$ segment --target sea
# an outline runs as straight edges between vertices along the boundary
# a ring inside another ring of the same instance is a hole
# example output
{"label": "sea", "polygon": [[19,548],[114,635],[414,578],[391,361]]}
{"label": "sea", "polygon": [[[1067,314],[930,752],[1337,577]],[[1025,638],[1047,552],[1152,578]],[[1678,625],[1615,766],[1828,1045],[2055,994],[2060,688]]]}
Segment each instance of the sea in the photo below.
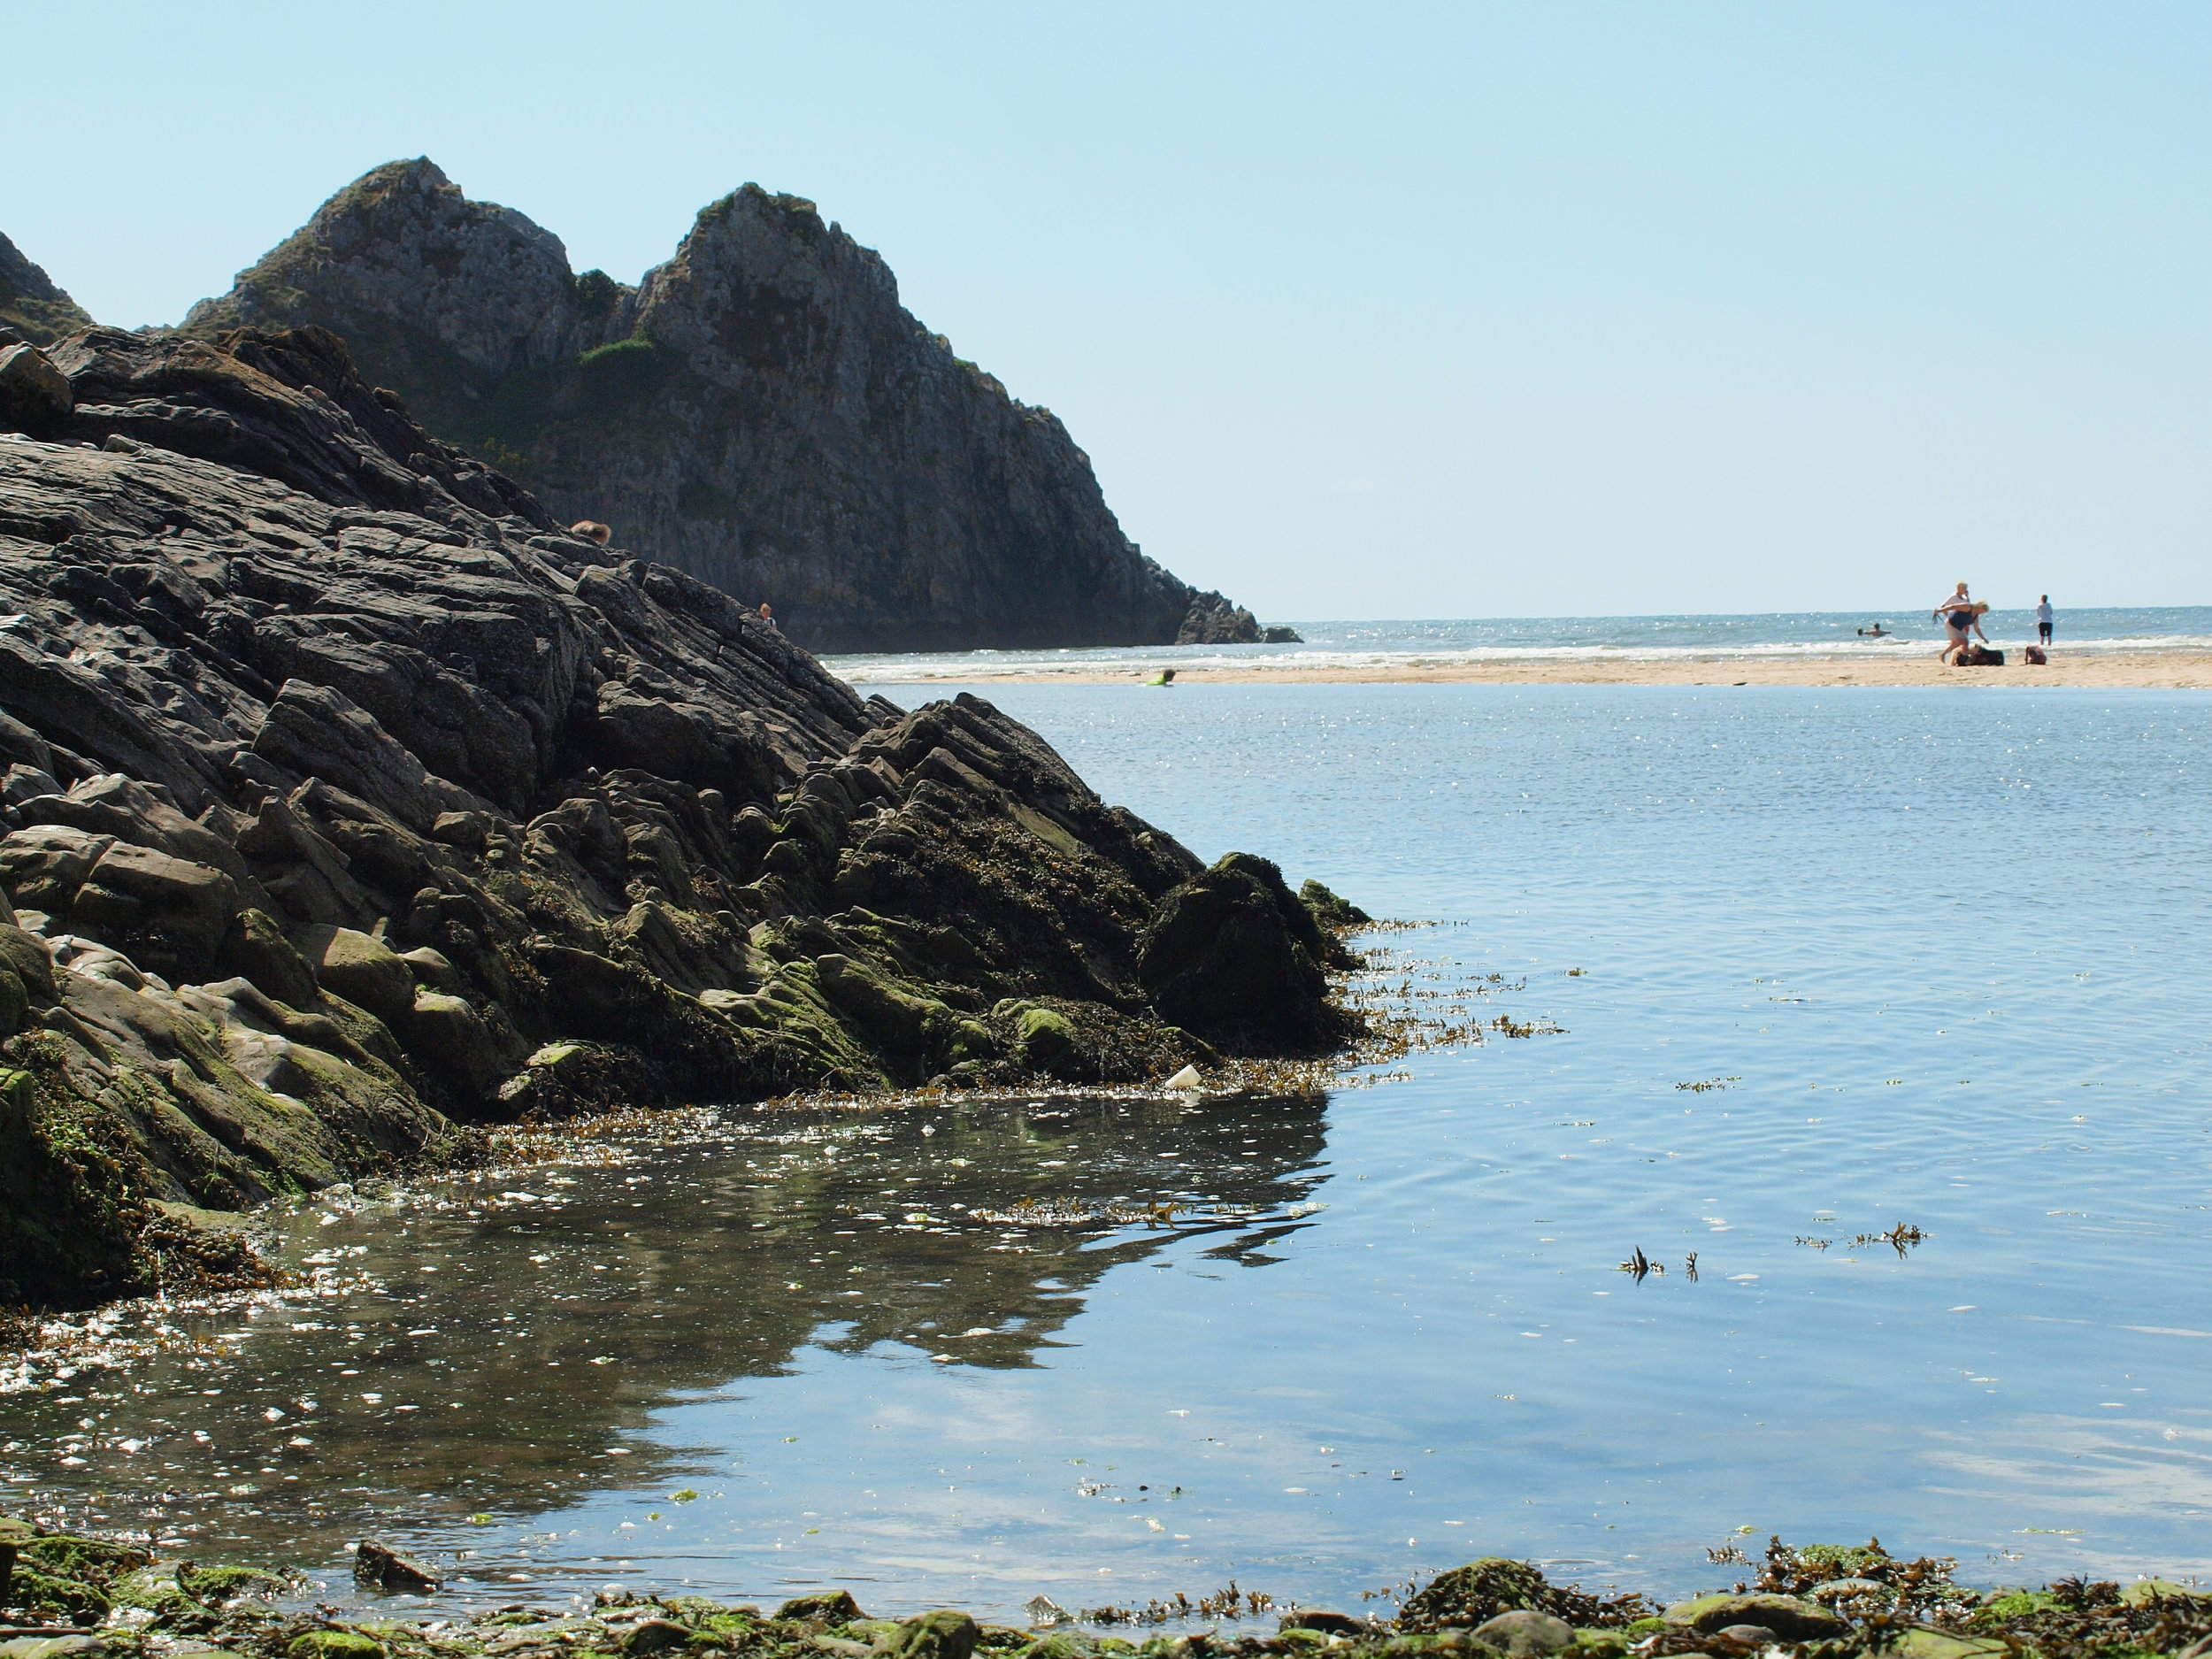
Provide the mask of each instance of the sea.
{"label": "sea", "polygon": [[[1149,647],[981,651],[916,656],[855,654],[826,659],[853,683],[872,685],[954,680],[982,674],[1084,675],[1156,672],[1162,668],[1354,670],[1401,667],[1718,658],[1870,660],[1940,649],[1945,633],[1926,611],[1909,613],[1798,613],[1442,620],[1313,621],[1291,624],[1301,641],[1277,645]],[[2057,612],[2054,642],[2069,654],[2212,650],[2212,607],[2096,608]],[[2031,610],[1994,610],[1983,618],[1983,632],[1999,648],[2023,646],[2039,638]]]}
{"label": "sea", "polygon": [[[762,1602],[842,1584],[873,1614],[950,1604],[1013,1620],[1040,1594],[1106,1630],[1273,1628],[1270,1602],[1386,1612],[1409,1585],[1484,1554],[1533,1559],[1558,1579],[1669,1595],[1746,1579],[1770,1536],[1955,1557],[1968,1584],[2212,1571],[2212,694],[2188,691],[1571,685],[997,683],[970,687],[915,663],[873,687],[906,703],[971,688],[1038,729],[1095,786],[1210,859],[1239,848],[1325,882],[1377,917],[1367,992],[1432,1022],[1448,1040],[1309,1094],[1130,1099],[1051,1092],[880,1111],[714,1107],[560,1140],[462,1178],[333,1192],[266,1217],[294,1286],[218,1306],[143,1305],[77,1321],[69,1344],[0,1369],[0,1484],[12,1509],[142,1531],[166,1552],[296,1567],[304,1600],[360,1606],[349,1553],[368,1536],[434,1561],[448,1587],[395,1612],[568,1603],[608,1585]],[[2101,639],[2212,636],[2205,613],[2139,613]]]}

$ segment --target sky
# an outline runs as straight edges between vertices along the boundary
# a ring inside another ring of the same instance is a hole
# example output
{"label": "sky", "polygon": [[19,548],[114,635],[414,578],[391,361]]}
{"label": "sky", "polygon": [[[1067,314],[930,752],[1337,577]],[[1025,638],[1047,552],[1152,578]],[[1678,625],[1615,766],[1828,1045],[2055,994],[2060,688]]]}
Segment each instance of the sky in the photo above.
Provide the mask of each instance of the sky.
{"label": "sky", "polygon": [[2212,6],[1844,0],[1479,4],[0,4],[11,58],[0,227],[102,322],[173,323],[372,165],[427,153],[471,196],[515,207],[563,238],[575,264],[632,280],[670,253],[698,208],[748,180],[805,196],[890,263],[908,307],[1026,402],[1052,408],[1089,454],[1125,531],[1171,570],[1278,619],[1844,610],[1886,616],[1930,605],[1960,577],[2000,606],[2212,603]]}

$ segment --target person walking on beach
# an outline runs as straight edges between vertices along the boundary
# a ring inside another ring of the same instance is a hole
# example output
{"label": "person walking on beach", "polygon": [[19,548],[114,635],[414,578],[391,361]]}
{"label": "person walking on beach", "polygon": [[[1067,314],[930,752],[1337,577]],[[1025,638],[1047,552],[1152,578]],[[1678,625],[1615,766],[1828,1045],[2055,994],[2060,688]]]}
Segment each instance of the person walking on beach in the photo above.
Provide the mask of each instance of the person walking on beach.
{"label": "person walking on beach", "polygon": [[2039,643],[2047,647],[2052,642],[2054,626],[2054,612],[2047,594],[2044,594],[2036,610],[2036,616]]}
{"label": "person walking on beach", "polygon": [[1939,603],[1932,616],[1947,628],[1947,643],[1939,660],[1948,665],[1955,653],[1962,653],[1969,643],[1969,629],[1976,626],[1977,606],[1969,595],[1969,584],[1962,580],[1956,584],[1954,594]]}

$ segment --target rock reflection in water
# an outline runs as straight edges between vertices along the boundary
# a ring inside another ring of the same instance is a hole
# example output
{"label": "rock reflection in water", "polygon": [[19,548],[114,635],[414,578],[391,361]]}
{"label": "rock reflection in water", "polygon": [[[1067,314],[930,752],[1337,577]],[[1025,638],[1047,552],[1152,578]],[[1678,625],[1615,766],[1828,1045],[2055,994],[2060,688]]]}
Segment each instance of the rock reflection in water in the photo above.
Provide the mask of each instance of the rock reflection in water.
{"label": "rock reflection in water", "polygon": [[0,1465],[19,1499],[201,1546],[219,1540],[265,1560],[325,1561],[373,1522],[402,1518],[410,1526],[538,1514],[594,1490],[672,1481],[725,1448],[670,1449],[640,1437],[656,1408],[789,1371],[803,1348],[881,1354],[887,1366],[1035,1367],[1102,1275],[1193,1233],[1220,1233],[1209,1256],[1258,1265],[1269,1243],[1294,1231],[1319,1173],[1323,1097],[1200,1103],[1087,1099],[955,1104],[866,1116],[732,1110],[701,1143],[579,1146],[577,1160],[492,1172],[397,1201],[314,1205],[281,1222],[285,1255],[320,1279],[251,1313],[165,1318],[172,1333],[123,1372],[93,1370],[8,1402],[12,1443]]}

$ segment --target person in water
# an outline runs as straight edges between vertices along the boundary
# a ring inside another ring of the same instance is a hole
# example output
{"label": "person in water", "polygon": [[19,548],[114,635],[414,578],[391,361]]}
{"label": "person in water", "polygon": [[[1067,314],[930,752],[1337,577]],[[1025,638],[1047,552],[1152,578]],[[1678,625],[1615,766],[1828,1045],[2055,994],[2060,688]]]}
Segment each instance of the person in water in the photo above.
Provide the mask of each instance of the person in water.
{"label": "person in water", "polygon": [[2036,615],[2039,643],[2047,647],[2052,642],[2054,627],[2054,612],[2047,594],[2044,594],[2036,610]]}
{"label": "person in water", "polygon": [[1886,628],[1884,624],[1878,621],[1870,627],[1863,627],[1856,631],[1859,637],[1877,639],[1883,639],[1894,637],[1893,634]]}

